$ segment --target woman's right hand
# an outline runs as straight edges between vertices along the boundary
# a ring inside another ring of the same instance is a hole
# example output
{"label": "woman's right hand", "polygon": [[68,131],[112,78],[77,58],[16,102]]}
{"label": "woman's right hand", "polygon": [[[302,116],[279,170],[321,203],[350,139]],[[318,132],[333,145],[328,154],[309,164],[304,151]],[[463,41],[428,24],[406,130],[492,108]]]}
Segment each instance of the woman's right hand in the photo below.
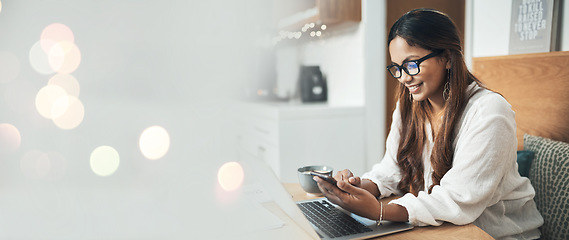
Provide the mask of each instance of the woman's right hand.
{"label": "woman's right hand", "polygon": [[375,183],[368,179],[367,179],[362,180],[359,176],[354,176],[352,172],[348,169],[343,169],[345,170],[338,171],[335,177],[334,178],[338,181],[346,181],[352,185],[366,190],[372,194],[377,197],[381,196],[380,195],[379,189]]}
{"label": "woman's right hand", "polygon": [[334,178],[338,181],[346,181],[352,185],[356,186],[357,187],[361,187],[361,178],[353,175],[353,173],[348,169],[343,169],[345,170],[338,171],[335,177]]}

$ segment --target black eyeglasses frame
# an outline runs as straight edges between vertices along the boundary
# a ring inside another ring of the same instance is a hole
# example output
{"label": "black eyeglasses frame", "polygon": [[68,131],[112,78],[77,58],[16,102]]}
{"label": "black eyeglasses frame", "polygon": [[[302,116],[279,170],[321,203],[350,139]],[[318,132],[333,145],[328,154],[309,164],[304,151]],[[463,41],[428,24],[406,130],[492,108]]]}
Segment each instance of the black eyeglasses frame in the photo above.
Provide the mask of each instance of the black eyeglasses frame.
{"label": "black eyeglasses frame", "polygon": [[[408,60],[403,62],[402,65],[405,65],[406,63],[413,62],[417,65],[417,72],[418,73],[410,74],[407,68],[402,67],[402,66],[395,63],[391,64],[386,67],[387,71],[395,78],[399,78],[403,75],[402,74],[401,70],[405,71],[409,76],[414,76],[420,73],[420,69],[419,65],[424,61],[430,58],[437,56],[443,52],[443,50],[437,50],[417,60]],[[396,77],[389,69],[393,67],[397,67],[399,70],[399,77]]]}

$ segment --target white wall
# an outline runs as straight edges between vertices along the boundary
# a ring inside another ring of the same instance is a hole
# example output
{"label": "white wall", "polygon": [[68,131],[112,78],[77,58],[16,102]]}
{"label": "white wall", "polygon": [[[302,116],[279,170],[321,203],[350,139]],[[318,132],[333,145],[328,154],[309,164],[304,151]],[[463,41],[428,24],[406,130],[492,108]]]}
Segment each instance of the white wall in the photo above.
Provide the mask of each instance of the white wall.
{"label": "white wall", "polygon": [[386,17],[382,13],[386,12],[386,0],[363,0],[363,17],[365,25],[364,42],[364,54],[365,98],[366,120],[365,124],[366,138],[366,149],[367,165],[371,170],[371,166],[381,160],[384,154],[385,148],[385,126],[387,117],[385,113],[386,99],[385,90],[386,82],[384,66],[388,65],[385,61],[387,36],[385,34]]}
{"label": "white wall", "polygon": [[559,0],[562,1],[562,7],[560,16],[561,18],[561,23],[559,27],[560,32],[561,36],[560,45],[560,50],[563,51],[569,51],[569,3],[564,0]]}
{"label": "white wall", "polygon": [[[508,55],[509,47],[509,41],[512,0],[497,1],[493,0],[469,0],[467,6],[471,6],[472,10],[466,9],[471,12],[472,30],[471,34],[472,44],[472,49],[466,51],[471,51],[472,57],[498,56],[503,55]],[[569,51],[569,4],[563,3],[560,12],[561,21],[558,27],[558,34],[561,34],[560,51]]]}
{"label": "white wall", "polygon": [[474,0],[472,6],[473,8],[472,13],[473,23],[472,36],[473,46],[472,44],[473,57],[491,56],[504,55],[508,55],[509,33],[509,26],[511,14],[511,0],[498,1],[488,0]]}

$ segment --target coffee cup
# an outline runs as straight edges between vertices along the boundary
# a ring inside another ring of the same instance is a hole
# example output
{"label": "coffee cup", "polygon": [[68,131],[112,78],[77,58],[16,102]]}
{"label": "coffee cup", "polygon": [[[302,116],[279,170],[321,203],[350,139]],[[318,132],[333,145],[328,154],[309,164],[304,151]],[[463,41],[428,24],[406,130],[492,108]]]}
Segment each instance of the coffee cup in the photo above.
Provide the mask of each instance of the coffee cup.
{"label": "coffee cup", "polygon": [[304,191],[308,193],[315,194],[322,194],[318,187],[317,183],[313,178],[313,176],[309,173],[316,172],[327,175],[332,176],[333,168],[329,166],[321,165],[312,165],[310,166],[305,166],[300,168],[299,167],[297,171],[299,182]]}

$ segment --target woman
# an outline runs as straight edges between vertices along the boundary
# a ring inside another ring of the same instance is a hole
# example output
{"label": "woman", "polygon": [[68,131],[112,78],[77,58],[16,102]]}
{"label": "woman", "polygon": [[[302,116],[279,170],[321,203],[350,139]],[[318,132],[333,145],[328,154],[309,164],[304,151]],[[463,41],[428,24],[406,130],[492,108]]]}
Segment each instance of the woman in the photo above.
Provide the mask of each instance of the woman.
{"label": "woman", "polygon": [[[388,46],[392,62],[387,68],[391,75],[399,81],[398,100],[393,116],[391,129],[386,142],[386,152],[383,160],[360,178],[355,176],[348,170],[339,171],[335,177],[339,181],[336,187],[315,176],[322,191],[329,200],[357,214],[371,219],[395,221],[408,221],[417,226],[431,225],[440,226],[444,221],[459,225],[473,223],[495,238],[537,239],[540,235],[538,228],[544,222],[533,201],[535,192],[528,179],[520,177],[517,170],[516,157],[517,140],[514,113],[506,100],[500,95],[487,89],[468,71],[463,58],[460,41],[455,25],[446,14],[430,9],[415,9],[405,14],[392,26],[388,38]],[[391,195],[403,196],[384,205],[377,200]]]}

